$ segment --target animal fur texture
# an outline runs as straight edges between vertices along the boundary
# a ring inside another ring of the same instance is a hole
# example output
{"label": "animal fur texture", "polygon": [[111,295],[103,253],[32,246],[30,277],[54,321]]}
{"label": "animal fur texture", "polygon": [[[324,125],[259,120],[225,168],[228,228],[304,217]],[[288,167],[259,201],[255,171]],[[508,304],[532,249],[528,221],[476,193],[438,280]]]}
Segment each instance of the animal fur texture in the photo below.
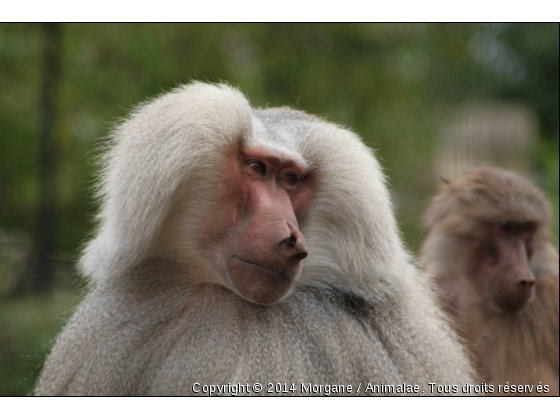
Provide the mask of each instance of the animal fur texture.
{"label": "animal fur texture", "polygon": [[[432,393],[429,383],[461,385],[473,381],[472,370],[465,352],[436,302],[430,281],[418,271],[399,238],[385,179],[374,155],[354,133],[324,120],[289,108],[254,109],[239,91],[228,86],[191,83],[140,106],[114,131],[112,144],[104,155],[99,192],[101,207],[98,230],[86,247],[80,264],[82,272],[90,281],[90,291],[58,338],[37,385],[36,395],[192,395],[194,384],[262,383],[265,396],[268,383],[294,383],[297,393],[304,393],[300,384],[352,384],[352,395],[365,393],[367,384],[419,385],[419,395]],[[219,188],[225,152],[240,143],[240,147],[256,144],[295,155],[315,171],[317,184],[307,222],[301,228],[306,238],[309,255],[291,293],[281,301],[267,306],[252,304],[231,291],[200,252],[200,227],[212,214],[209,204]]]}
{"label": "animal fur texture", "polygon": [[[430,274],[434,276],[441,290],[441,302],[456,321],[457,330],[469,345],[481,379],[495,384],[497,394],[499,385],[533,385],[532,395],[544,395],[535,391],[538,384],[549,386],[549,395],[558,395],[559,347],[559,266],[558,253],[552,244],[551,223],[552,214],[549,204],[543,194],[527,180],[520,176],[510,172],[490,167],[480,167],[443,186],[431,203],[423,220],[430,231],[421,251],[421,260]],[[467,274],[468,255],[473,243],[483,240],[489,226],[511,223],[528,223],[535,223],[538,227],[530,243],[531,253],[529,263],[536,280],[535,298],[525,307],[516,313],[505,313],[489,305],[480,295],[475,286],[477,279],[471,279]]]}

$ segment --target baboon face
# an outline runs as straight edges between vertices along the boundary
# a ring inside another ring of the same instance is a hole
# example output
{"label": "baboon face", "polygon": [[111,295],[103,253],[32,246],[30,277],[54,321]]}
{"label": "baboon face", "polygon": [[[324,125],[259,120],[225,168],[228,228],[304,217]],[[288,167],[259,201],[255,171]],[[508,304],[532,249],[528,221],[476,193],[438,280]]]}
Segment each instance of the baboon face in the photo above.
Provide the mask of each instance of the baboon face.
{"label": "baboon face", "polygon": [[531,241],[537,228],[537,223],[528,221],[523,223],[513,222],[508,222],[498,225],[490,225],[485,227],[486,236],[474,243],[470,250],[470,256],[467,260],[466,271],[484,301],[504,311],[513,312],[520,310],[534,297],[535,277],[528,264],[532,254]]}
{"label": "baboon face", "polygon": [[287,294],[301,270],[301,262],[308,254],[305,239],[299,228],[309,207],[313,193],[310,175],[300,159],[259,146],[237,151],[228,156],[219,195],[213,205],[212,216],[204,230],[207,246],[211,251],[210,263],[232,290],[245,299],[260,304],[272,304]]}

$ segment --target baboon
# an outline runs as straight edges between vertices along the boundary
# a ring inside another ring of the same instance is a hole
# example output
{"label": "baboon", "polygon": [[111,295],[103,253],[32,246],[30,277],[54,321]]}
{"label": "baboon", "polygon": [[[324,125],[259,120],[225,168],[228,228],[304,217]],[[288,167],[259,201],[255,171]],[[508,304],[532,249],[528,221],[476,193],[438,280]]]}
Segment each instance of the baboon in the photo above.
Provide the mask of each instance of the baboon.
{"label": "baboon", "polygon": [[[445,185],[431,203],[424,217],[425,224],[430,231],[421,251],[421,259],[430,274],[436,278],[442,292],[441,300],[456,321],[458,331],[470,346],[480,377],[494,386],[494,393],[521,395],[529,393],[536,395],[559,395],[559,265],[558,254],[552,243],[550,205],[540,191],[524,178],[511,172],[489,167],[480,167]],[[511,393],[511,385],[529,385],[521,392]]]}
{"label": "baboon", "polygon": [[[417,269],[399,239],[385,180],[376,159],[355,134],[339,126],[290,108],[254,109],[240,92],[228,86],[193,83],[179,88],[139,107],[113,134],[113,142],[104,156],[99,192],[101,201],[98,230],[85,249],[80,267],[92,287],[57,341],[36,386],[36,395],[200,395],[218,389],[225,394],[304,394],[342,384],[347,395],[368,394],[367,384],[399,386],[409,393],[438,393],[429,383],[460,385],[473,380],[469,359],[435,298],[429,281]],[[381,392],[391,393],[393,389],[381,388]]]}

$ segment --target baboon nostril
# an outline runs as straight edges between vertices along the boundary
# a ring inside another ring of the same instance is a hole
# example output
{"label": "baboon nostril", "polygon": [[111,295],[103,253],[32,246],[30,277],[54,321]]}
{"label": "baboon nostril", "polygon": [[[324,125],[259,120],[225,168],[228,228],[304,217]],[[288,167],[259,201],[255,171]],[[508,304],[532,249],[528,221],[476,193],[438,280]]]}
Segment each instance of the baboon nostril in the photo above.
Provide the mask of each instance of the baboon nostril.
{"label": "baboon nostril", "polygon": [[287,248],[291,249],[295,248],[297,242],[297,238],[293,235],[290,235],[290,237],[285,239],[281,242],[281,245],[283,245],[287,246]]}
{"label": "baboon nostril", "polygon": [[519,284],[524,287],[529,287],[534,285],[535,283],[535,281],[533,280],[521,280]]}
{"label": "baboon nostril", "polygon": [[289,246],[290,248],[294,248],[296,244],[297,240],[297,238],[293,235],[291,235],[289,239]]}
{"label": "baboon nostril", "polygon": [[306,252],[300,252],[291,258],[298,262],[304,259],[308,256],[308,253]]}

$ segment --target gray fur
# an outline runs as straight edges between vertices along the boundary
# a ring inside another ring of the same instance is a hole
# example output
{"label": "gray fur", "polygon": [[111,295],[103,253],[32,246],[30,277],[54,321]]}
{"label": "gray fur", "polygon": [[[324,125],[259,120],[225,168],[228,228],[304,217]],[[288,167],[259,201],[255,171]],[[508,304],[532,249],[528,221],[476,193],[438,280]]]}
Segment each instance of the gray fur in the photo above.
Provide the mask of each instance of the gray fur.
{"label": "gray fur", "polygon": [[[351,131],[292,109],[252,109],[241,93],[227,86],[195,83],[180,88],[138,108],[114,133],[112,146],[105,156],[100,189],[101,209],[98,232],[86,248],[81,263],[83,273],[91,280],[91,290],[57,340],[36,388],[37,395],[192,395],[192,384],[262,383],[266,394],[267,383],[300,383],[358,385],[414,383],[429,394],[429,382],[461,385],[474,379],[468,359],[434,298],[430,281],[415,268],[399,237],[383,175],[371,151]],[[199,249],[201,222],[209,212],[205,206],[217,190],[224,151],[240,140],[243,144],[259,143],[294,154],[317,173],[317,186],[308,222],[302,226],[309,252],[291,295],[268,307],[253,304],[236,295],[208,264]]]}

